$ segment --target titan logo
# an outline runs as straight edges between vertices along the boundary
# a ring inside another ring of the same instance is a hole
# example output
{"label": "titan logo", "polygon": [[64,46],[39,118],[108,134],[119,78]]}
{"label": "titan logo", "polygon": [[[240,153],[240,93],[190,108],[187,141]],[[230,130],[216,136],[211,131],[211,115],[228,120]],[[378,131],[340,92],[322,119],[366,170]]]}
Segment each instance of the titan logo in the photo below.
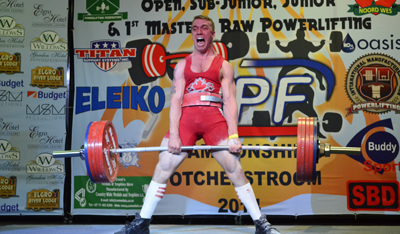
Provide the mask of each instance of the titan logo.
{"label": "titan logo", "polygon": [[136,57],[136,48],[120,48],[120,41],[110,40],[99,40],[97,41],[92,41],[89,49],[75,49],[75,53],[78,57],[78,59],[83,59],[83,62],[90,63],[94,63],[101,70],[106,72],[112,69],[117,63],[122,62],[129,62],[129,58]]}

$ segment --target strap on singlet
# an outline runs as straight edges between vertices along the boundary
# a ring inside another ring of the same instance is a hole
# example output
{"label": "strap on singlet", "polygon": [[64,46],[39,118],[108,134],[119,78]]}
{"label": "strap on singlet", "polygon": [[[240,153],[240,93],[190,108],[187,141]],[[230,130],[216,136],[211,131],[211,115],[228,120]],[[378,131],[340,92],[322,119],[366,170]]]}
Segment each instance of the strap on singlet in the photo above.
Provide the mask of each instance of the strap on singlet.
{"label": "strap on singlet", "polygon": [[222,99],[220,95],[212,93],[206,92],[192,92],[194,93],[190,93],[184,94],[182,105],[182,107],[193,106],[200,106],[198,105],[207,106],[211,106],[222,107]]}

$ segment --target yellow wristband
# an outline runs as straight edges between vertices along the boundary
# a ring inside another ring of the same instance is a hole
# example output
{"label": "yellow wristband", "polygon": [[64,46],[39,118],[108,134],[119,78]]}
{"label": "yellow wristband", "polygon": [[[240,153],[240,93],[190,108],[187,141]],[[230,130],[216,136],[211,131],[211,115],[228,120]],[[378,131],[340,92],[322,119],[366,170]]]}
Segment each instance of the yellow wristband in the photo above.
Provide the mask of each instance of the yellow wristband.
{"label": "yellow wristband", "polygon": [[238,138],[239,138],[238,134],[232,134],[234,135],[230,135],[229,138],[229,139]]}

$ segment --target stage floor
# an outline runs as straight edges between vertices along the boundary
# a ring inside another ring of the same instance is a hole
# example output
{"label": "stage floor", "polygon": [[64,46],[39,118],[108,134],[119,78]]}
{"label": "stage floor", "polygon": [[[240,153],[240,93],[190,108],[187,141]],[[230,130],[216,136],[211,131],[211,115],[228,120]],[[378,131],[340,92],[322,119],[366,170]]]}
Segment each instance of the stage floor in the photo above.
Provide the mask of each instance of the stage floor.
{"label": "stage floor", "polygon": [[[45,225],[41,224],[35,225],[13,224],[1,225],[0,223],[0,234],[22,234],[22,233],[37,234],[112,234],[122,228],[122,225],[81,225],[71,224]],[[332,226],[328,225],[297,225],[293,226],[285,225],[274,225],[282,234],[317,234],[321,233],[330,234],[374,234],[378,233],[391,234],[396,234],[400,233],[400,226],[358,226],[336,225]],[[250,233],[254,233],[254,225],[165,225],[155,224],[150,227],[151,234],[229,234]]]}

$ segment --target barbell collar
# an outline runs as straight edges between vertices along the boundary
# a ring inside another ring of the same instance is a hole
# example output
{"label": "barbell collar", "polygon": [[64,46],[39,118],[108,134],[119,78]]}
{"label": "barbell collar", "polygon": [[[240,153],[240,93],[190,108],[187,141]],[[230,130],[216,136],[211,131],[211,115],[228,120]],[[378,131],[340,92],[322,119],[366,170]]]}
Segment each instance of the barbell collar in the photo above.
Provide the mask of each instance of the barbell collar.
{"label": "barbell collar", "polygon": [[339,154],[356,155],[360,155],[361,153],[361,148],[359,147],[331,147],[330,150],[331,154]]}

